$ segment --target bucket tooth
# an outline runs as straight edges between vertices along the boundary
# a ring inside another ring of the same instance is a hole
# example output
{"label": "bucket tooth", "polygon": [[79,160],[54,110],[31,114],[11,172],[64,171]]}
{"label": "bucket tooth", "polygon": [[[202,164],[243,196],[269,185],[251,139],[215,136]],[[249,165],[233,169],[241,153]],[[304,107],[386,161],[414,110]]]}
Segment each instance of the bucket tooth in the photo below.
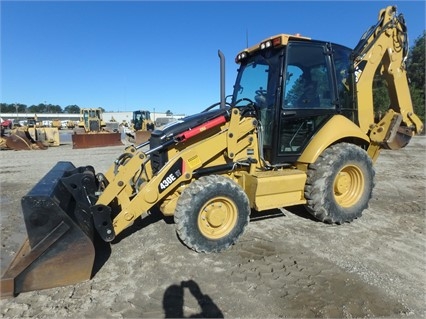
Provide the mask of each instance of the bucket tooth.
{"label": "bucket tooth", "polygon": [[78,203],[75,195],[68,192],[67,179],[72,178],[70,183],[82,192],[91,191],[95,187],[88,184],[95,183],[94,173],[91,168],[76,170],[73,164],[69,162],[58,162],[33,188],[21,201],[24,218],[28,237],[1,278],[1,298],[14,296],[21,292],[51,288],[75,284],[90,279],[92,275],[95,257],[94,237],[95,233],[90,212],[91,203],[86,199],[86,204]]}

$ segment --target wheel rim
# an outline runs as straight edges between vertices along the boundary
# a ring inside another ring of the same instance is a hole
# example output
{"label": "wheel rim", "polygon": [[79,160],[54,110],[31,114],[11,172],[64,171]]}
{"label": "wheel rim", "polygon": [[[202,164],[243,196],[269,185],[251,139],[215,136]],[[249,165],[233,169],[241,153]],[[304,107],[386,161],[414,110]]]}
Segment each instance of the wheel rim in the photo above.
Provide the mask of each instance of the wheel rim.
{"label": "wheel rim", "polygon": [[198,219],[198,226],[200,231],[202,235],[210,239],[218,239],[223,237],[229,234],[236,225],[238,215],[238,211],[236,206],[234,202],[224,197],[216,197],[205,204],[200,211]]}
{"label": "wheel rim", "polygon": [[360,168],[354,165],[347,165],[340,170],[336,176],[334,183],[334,197],[336,201],[340,206],[345,207],[350,207],[354,205],[358,202],[362,195],[364,189],[365,183],[364,176]]}

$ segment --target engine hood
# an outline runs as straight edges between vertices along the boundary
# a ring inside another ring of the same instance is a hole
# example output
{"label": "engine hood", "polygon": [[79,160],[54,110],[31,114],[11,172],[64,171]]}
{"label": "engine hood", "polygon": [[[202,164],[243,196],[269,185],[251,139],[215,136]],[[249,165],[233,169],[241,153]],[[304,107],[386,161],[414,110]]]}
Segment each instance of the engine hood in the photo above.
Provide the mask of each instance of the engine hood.
{"label": "engine hood", "polygon": [[228,109],[220,109],[216,110],[194,114],[178,120],[178,121],[165,125],[161,130],[157,129],[152,132],[151,138],[160,139],[164,141],[176,136],[181,133],[204,123],[210,120],[220,116],[225,116],[228,121],[229,118]]}

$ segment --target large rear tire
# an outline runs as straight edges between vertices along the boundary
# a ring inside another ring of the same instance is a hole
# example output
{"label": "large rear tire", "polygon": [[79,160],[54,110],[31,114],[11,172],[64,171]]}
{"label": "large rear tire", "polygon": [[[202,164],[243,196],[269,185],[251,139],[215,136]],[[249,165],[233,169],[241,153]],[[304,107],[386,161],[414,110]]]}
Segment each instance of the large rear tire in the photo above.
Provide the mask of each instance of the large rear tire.
{"label": "large rear tire", "polygon": [[227,177],[216,175],[202,177],[190,184],[182,193],[177,203],[174,216],[174,220],[176,224],[176,230],[179,237],[185,245],[198,252],[219,252],[225,250],[235,243],[243,233],[249,221],[250,209],[249,201],[247,196],[240,186]]}
{"label": "large rear tire", "polygon": [[362,215],[363,210],[367,208],[374,186],[374,172],[372,160],[365,151],[356,145],[345,143],[340,143],[332,146],[325,150],[319,157],[315,163],[310,165],[307,174],[307,182],[305,188],[305,197],[307,200],[306,208],[314,217],[323,222],[341,224],[346,222],[350,222]]}

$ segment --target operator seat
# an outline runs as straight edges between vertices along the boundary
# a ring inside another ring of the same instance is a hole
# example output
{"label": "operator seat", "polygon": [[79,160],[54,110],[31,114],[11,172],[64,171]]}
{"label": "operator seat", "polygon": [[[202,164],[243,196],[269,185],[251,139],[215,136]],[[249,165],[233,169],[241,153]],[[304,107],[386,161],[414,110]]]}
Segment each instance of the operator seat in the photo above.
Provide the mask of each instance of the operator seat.
{"label": "operator seat", "polygon": [[320,105],[320,100],[317,89],[317,82],[315,81],[309,81],[305,86],[303,94],[302,94],[298,100],[297,106],[303,108],[319,107]]}

